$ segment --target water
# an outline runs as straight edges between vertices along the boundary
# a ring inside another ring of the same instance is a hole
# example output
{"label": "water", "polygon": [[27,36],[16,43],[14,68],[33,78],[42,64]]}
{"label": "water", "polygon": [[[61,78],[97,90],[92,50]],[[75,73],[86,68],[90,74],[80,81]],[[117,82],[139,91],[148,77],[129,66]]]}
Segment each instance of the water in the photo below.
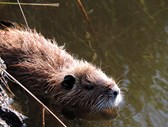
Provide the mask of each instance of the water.
{"label": "water", "polygon": [[[75,0],[71,1],[48,0],[48,2],[60,2],[60,7],[44,7],[24,6],[23,8],[30,27],[35,28],[48,38],[56,38],[59,45],[65,44],[67,51],[77,55],[79,58],[83,58],[94,63],[99,66],[109,75],[113,76],[116,81],[120,81],[119,86],[128,89],[128,92],[125,92],[125,104],[121,109],[119,117],[110,121],[96,121],[92,122],[84,121],[65,121],[67,126],[84,127],[160,127],[164,127],[168,126],[168,48],[168,8],[167,10],[168,2],[165,0],[153,0],[149,1],[145,0],[110,0],[98,1],[94,0],[90,1],[88,0],[82,1],[90,18],[96,35],[97,40],[96,42]],[[14,21],[25,24],[18,6],[10,5],[0,5],[0,19],[5,19]],[[23,100],[24,104],[22,107],[26,111],[30,118],[29,123],[32,126],[41,126],[40,118],[41,119],[40,113],[35,113],[39,107],[34,101],[28,99],[27,101]],[[50,115],[47,115],[47,127],[60,126]],[[46,2],[43,0],[35,0],[38,2]],[[29,106],[26,109],[27,102]],[[33,101],[35,105],[31,105]]]}

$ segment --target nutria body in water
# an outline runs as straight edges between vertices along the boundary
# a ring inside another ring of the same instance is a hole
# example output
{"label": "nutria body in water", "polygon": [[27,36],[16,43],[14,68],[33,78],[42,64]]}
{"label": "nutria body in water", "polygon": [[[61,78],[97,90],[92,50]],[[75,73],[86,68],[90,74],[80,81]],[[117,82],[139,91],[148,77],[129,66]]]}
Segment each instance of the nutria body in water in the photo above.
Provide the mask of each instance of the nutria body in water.
{"label": "nutria body in water", "polygon": [[7,67],[7,71],[28,88],[32,92],[39,97],[46,98],[55,104],[64,105],[73,107],[78,108],[82,110],[101,111],[109,109],[113,107],[117,107],[122,100],[121,91],[112,78],[107,76],[102,70],[95,66],[83,60],[79,60],[65,51],[63,47],[59,47],[54,40],[46,39],[40,34],[33,30],[28,29],[24,28],[17,28],[14,24],[7,22],[0,22],[0,57],[4,60]]}

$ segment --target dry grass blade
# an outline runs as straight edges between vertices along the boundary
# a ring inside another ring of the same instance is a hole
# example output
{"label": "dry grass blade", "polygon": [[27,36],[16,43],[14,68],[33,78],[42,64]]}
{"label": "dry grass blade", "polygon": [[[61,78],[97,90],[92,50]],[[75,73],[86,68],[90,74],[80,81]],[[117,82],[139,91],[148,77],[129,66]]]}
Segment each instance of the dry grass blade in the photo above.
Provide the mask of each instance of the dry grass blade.
{"label": "dry grass blade", "polygon": [[81,1],[82,0],[77,0],[77,2],[85,18],[85,19],[89,26],[94,37],[95,41],[97,41],[96,35],[93,28],[91,22],[90,24],[90,20],[83,5]]}
{"label": "dry grass blade", "polygon": [[[20,5],[29,6],[46,6],[55,7],[59,7],[59,3],[20,3]],[[11,5],[18,5],[18,3],[12,2],[0,2],[0,4]]]}
{"label": "dry grass blade", "polygon": [[22,14],[27,27],[28,29],[29,27],[29,26],[26,18],[22,8],[19,0],[17,0],[18,4]]}
{"label": "dry grass blade", "polygon": [[9,87],[9,86],[5,80],[4,77],[0,77],[0,81],[4,84],[7,91],[13,96],[16,96],[14,94]]}
{"label": "dry grass blade", "polygon": [[46,110],[56,118],[62,125],[62,126],[67,127],[54,113],[45,105],[33,94],[25,87],[11,75],[5,70],[2,68],[0,68],[5,74],[9,77],[16,83],[21,87],[30,95],[41,105],[46,109],[44,110]]}
{"label": "dry grass blade", "polygon": [[42,127],[45,127],[45,109],[46,108],[42,107]]}

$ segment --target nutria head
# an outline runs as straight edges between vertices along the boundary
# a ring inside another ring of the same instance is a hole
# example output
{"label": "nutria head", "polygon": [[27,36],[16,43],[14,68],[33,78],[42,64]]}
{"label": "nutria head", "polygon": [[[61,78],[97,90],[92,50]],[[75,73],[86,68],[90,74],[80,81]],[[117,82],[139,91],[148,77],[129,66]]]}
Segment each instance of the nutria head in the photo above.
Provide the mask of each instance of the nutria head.
{"label": "nutria head", "polygon": [[53,96],[54,99],[56,104],[62,104],[68,106],[72,106],[76,108],[81,108],[86,110],[95,111],[100,111],[105,110],[111,108],[118,107],[120,102],[122,101],[122,97],[121,92],[119,88],[116,84],[113,79],[108,77],[99,69],[91,64],[90,64],[86,62],[80,61],[71,67],[68,71],[64,76],[60,85],[61,85],[61,91],[54,93]]}

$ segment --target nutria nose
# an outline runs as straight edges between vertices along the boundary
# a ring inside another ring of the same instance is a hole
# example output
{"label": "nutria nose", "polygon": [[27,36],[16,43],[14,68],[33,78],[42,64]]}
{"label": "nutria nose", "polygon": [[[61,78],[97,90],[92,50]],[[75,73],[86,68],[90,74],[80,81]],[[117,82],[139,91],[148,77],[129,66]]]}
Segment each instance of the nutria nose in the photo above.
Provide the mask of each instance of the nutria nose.
{"label": "nutria nose", "polygon": [[120,90],[118,86],[117,85],[112,88],[110,94],[111,92],[111,96],[112,94],[115,99],[120,93]]}
{"label": "nutria nose", "polygon": [[115,98],[119,93],[119,90],[113,90],[113,94]]}
{"label": "nutria nose", "polygon": [[113,89],[115,88],[111,89],[110,88],[105,91],[111,96],[115,98],[119,95],[120,91],[118,88]]}

